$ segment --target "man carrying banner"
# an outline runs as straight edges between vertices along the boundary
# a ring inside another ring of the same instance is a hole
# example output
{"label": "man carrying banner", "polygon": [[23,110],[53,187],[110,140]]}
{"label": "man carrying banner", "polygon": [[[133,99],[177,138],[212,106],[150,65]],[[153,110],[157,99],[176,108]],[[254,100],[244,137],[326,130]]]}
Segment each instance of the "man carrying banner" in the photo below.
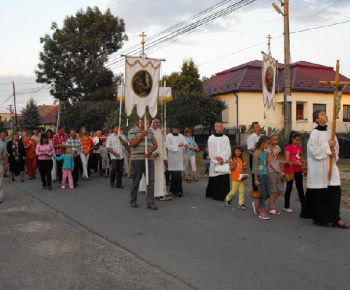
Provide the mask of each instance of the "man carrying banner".
{"label": "man carrying banner", "polygon": [[[133,171],[133,176],[131,192],[131,198],[130,202],[132,208],[138,208],[137,200],[137,196],[139,185],[142,175],[146,173],[146,166],[145,159],[148,158],[148,178],[147,191],[146,196],[147,208],[153,210],[157,210],[157,208],[154,204],[154,169],[153,152],[157,149],[157,145],[156,138],[152,129],[151,128],[145,129],[145,124],[143,116],[142,118],[139,118],[137,125],[130,130],[128,134],[129,145],[131,149],[131,160]],[[147,135],[147,149],[145,139]]]}

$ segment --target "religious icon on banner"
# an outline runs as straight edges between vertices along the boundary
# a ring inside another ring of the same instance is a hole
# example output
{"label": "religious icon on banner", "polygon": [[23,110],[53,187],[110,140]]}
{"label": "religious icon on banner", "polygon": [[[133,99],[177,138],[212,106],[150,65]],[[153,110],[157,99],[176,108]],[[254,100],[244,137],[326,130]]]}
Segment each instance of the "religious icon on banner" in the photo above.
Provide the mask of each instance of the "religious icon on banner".
{"label": "religious icon on banner", "polygon": [[262,72],[263,94],[263,102],[266,107],[267,104],[267,108],[271,108],[271,104],[275,110],[275,96],[276,76],[277,66],[278,62],[270,56],[263,53],[263,68]]}
{"label": "religious icon on banner", "polygon": [[132,81],[132,88],[134,92],[138,97],[143,98],[147,97],[150,93],[152,89],[153,83],[152,77],[148,71],[144,70],[141,70],[136,72],[133,76]]}

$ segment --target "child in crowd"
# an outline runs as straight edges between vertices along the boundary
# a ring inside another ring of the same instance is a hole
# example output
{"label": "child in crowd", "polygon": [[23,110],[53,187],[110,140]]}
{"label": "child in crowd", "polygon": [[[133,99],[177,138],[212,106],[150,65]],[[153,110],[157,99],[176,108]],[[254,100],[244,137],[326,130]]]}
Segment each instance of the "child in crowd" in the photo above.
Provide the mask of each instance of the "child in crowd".
{"label": "child in crowd", "polygon": [[[258,202],[253,202],[252,204],[255,215],[258,215],[261,219],[265,220],[269,220],[270,218],[265,211],[265,201],[270,195],[270,188],[269,173],[267,167],[267,154],[264,150],[268,148],[270,142],[270,138],[267,136],[261,136],[256,144],[256,149],[253,156],[253,163],[252,174],[254,174],[254,181],[256,185],[260,191],[261,195]],[[259,206],[261,210],[260,215],[259,215]]]}
{"label": "child in crowd", "polygon": [[[244,180],[247,178],[242,178],[243,171],[246,169],[244,159],[243,161],[242,148],[238,145],[236,145],[232,153],[232,157],[231,157],[229,162],[230,164],[230,168],[232,173],[231,178],[232,183],[232,187],[231,191],[227,194],[225,201],[226,206],[231,206],[231,201],[233,196],[236,192],[238,189],[239,193],[239,198],[238,207],[241,209],[245,210],[247,208],[244,204]],[[241,179],[240,177],[241,174]]]}
{"label": "child in crowd", "polygon": [[[294,173],[294,177],[299,198],[301,205],[303,205],[304,198],[303,179],[303,168],[307,162],[303,160],[302,155],[302,148],[300,144],[301,142],[301,134],[293,130],[290,134],[289,142],[285,149],[285,159],[286,161],[284,167],[284,173],[287,174]],[[290,213],[293,211],[290,207],[290,197],[293,185],[294,179],[287,182],[286,192],[285,190],[285,196],[284,211]]]}
{"label": "child in crowd", "polygon": [[210,161],[209,152],[209,148],[207,147],[206,146],[203,154],[203,160],[205,167],[206,165],[205,177],[208,177],[209,175]]}
{"label": "child in crowd", "polygon": [[61,186],[62,184],[62,189],[65,189],[67,176],[68,178],[68,183],[70,188],[73,189],[74,185],[72,176],[72,172],[74,169],[74,158],[72,153],[71,155],[71,149],[68,145],[64,148],[64,152],[65,153],[60,156],[54,156],[57,162],[63,159],[62,174],[62,181]]}
{"label": "child in crowd", "polygon": [[106,147],[106,140],[102,140],[101,145],[101,147],[99,148],[101,160],[102,166],[102,170],[104,170],[106,179],[108,176],[109,178],[108,171],[110,167],[109,163],[108,150]]}
{"label": "child in crowd", "polygon": [[275,208],[275,202],[280,195],[284,190],[284,186],[283,182],[281,178],[281,174],[283,174],[280,167],[280,163],[284,164],[286,162],[279,159],[279,153],[282,151],[278,144],[279,137],[277,133],[272,133],[270,136],[270,146],[265,150],[267,154],[268,164],[268,168],[270,176],[271,182],[271,189],[270,204],[269,213],[275,215],[281,214]]}

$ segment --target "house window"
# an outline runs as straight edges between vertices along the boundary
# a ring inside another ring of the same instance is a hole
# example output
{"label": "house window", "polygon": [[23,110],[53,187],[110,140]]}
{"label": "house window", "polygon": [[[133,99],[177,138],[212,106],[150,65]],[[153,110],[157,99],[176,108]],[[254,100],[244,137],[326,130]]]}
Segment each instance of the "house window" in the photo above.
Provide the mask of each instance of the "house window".
{"label": "house window", "polygon": [[222,111],[222,122],[224,123],[228,123],[229,121],[229,108],[226,108],[226,109]]}
{"label": "house window", "polygon": [[343,121],[346,122],[350,122],[350,105],[343,105]]}
{"label": "house window", "polygon": [[313,104],[313,111],[320,110],[325,111],[327,114],[326,109],[326,104]]}
{"label": "house window", "polygon": [[304,104],[302,103],[297,103],[296,108],[296,120],[300,120],[304,119]]}

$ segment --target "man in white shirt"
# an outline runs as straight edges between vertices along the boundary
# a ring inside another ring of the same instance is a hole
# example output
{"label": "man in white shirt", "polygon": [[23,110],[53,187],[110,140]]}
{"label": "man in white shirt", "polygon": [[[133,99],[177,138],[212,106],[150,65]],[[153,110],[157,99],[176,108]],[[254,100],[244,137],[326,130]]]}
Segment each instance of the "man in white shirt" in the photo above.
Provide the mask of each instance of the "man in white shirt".
{"label": "man in white shirt", "polygon": [[[250,155],[249,156],[249,162],[251,171],[252,171],[253,161],[253,155],[256,149],[255,146],[259,139],[262,135],[260,126],[258,122],[253,122],[251,126],[251,128],[253,132],[248,138],[247,141],[247,147]],[[253,190],[257,191],[257,187],[255,184],[254,179],[255,177],[253,173],[252,176],[252,186]]]}
{"label": "man in white shirt", "polygon": [[121,186],[122,181],[123,167],[124,159],[123,152],[124,146],[122,145],[127,145],[128,143],[123,139],[121,135],[118,136],[119,125],[114,125],[112,128],[113,133],[109,136],[108,137],[106,142],[106,146],[111,157],[111,161],[112,165],[110,181],[111,185],[111,187],[114,187],[114,183],[116,182],[116,187],[119,188],[123,188],[122,184]]}

